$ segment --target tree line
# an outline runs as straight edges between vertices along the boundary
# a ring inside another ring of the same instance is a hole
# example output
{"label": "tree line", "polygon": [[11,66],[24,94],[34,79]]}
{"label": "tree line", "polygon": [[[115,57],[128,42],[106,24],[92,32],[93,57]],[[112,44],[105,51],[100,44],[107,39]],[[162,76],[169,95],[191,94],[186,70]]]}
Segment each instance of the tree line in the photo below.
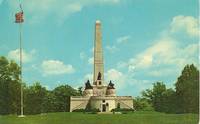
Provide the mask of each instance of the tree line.
{"label": "tree line", "polygon": [[[162,82],[158,82],[154,83],[152,89],[147,89],[143,91],[141,97],[134,98],[134,109],[139,110],[156,111],[170,113],[199,113],[199,70],[192,64],[190,65],[186,65],[183,70],[181,74],[178,78],[175,84],[175,89],[170,88],[166,88],[166,85]],[[60,112],[69,111],[70,103],[70,96],[78,96],[82,95],[82,89],[81,87],[77,90],[68,85],[61,85],[57,87],[52,90],[48,90],[44,87],[38,82],[36,82],[32,85],[28,86],[23,83],[24,95],[24,114],[35,114],[51,112]],[[9,114],[20,114],[20,92],[21,84],[19,80],[20,68],[14,61],[10,61],[4,57],[0,57],[0,115]]]}
{"label": "tree line", "polygon": [[172,113],[199,113],[199,70],[192,64],[190,65],[186,65],[182,71],[181,75],[178,78],[175,84],[175,89],[170,88],[166,88],[166,85],[162,82],[157,82],[153,84],[153,88],[151,89],[146,89],[146,90],[142,92],[142,96],[140,97],[136,97],[136,99],[134,99],[135,107],[136,110],[154,110],[159,112]]}

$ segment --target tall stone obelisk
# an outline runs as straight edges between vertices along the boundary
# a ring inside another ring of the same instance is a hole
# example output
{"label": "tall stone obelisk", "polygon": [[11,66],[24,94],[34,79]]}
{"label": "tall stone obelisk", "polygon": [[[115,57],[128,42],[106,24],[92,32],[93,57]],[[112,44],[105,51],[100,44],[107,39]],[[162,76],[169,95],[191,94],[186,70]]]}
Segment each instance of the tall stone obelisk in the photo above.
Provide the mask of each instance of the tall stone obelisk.
{"label": "tall stone obelisk", "polygon": [[93,84],[99,86],[101,86],[103,84],[104,78],[104,67],[103,56],[102,41],[101,27],[101,23],[98,19],[95,24],[95,34],[94,49],[94,67],[93,80]]}

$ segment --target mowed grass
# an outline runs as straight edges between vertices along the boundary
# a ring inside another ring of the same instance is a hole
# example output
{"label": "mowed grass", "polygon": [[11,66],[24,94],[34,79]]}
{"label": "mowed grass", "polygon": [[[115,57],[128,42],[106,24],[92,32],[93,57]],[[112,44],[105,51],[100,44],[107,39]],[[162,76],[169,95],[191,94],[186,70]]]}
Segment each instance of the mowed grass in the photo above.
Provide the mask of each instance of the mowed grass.
{"label": "mowed grass", "polygon": [[167,114],[155,112],[138,112],[126,114],[93,114],[73,113],[64,113],[60,112],[62,113],[51,113],[39,115],[29,115],[23,118],[20,118],[16,116],[11,115],[9,116],[0,116],[0,124],[198,124],[198,115],[196,114]]}

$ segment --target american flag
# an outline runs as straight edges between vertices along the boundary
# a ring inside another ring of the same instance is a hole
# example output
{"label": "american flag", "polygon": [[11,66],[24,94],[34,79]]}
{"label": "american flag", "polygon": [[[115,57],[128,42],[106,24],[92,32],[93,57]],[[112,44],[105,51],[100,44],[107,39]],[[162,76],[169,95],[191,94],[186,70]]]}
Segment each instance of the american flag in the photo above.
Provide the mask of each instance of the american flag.
{"label": "american flag", "polygon": [[23,11],[21,12],[19,12],[15,14],[15,19],[16,17],[15,23],[20,23],[24,22],[23,15]]}

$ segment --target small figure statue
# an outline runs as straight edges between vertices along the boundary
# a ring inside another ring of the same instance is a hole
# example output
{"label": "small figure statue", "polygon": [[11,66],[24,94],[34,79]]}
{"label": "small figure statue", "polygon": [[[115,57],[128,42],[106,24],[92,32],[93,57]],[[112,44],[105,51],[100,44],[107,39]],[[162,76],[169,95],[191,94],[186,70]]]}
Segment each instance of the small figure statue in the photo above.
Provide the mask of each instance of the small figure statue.
{"label": "small figure statue", "polygon": [[115,89],[114,86],[114,85],[110,79],[110,81],[108,85],[108,89]]}
{"label": "small figure statue", "polygon": [[101,80],[101,73],[99,71],[98,75],[97,80]]}
{"label": "small figure statue", "polygon": [[89,80],[87,80],[87,82],[85,84],[85,89],[92,89],[92,87]]}

